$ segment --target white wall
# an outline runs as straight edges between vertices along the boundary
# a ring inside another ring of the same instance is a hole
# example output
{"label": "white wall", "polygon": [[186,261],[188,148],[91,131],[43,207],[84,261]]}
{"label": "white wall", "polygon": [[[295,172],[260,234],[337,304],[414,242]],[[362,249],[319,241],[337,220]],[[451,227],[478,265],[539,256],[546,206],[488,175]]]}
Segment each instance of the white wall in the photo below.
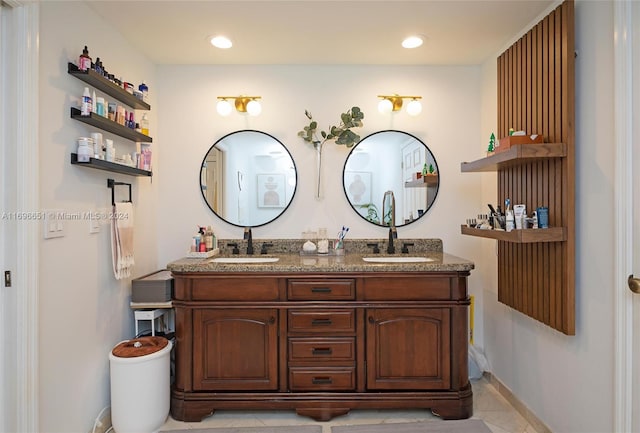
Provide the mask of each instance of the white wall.
{"label": "white wall", "polygon": [[[385,129],[404,130],[422,139],[434,154],[440,170],[441,181],[439,194],[431,210],[419,221],[397,231],[399,238],[430,237],[443,238],[445,251],[473,260],[481,257],[480,242],[464,239],[460,234],[460,224],[478,212],[480,186],[474,177],[460,174],[460,164],[465,157],[470,160],[482,157],[485,145],[478,142],[480,122],[480,67],[296,66],[169,66],[159,65],[157,78],[159,134],[162,138],[161,177],[158,182],[160,190],[158,219],[159,239],[158,263],[162,264],[183,256],[198,225],[212,225],[220,239],[242,238],[242,230],[217,218],[204,203],[199,189],[198,178],[202,158],[214,142],[229,132],[244,129],[258,129],[275,136],[290,150],[298,170],[298,190],[288,211],[274,222],[254,229],[254,238],[301,238],[301,232],[309,228],[328,227],[330,232],[337,232],[342,225],[350,226],[350,238],[386,238],[387,230],[368,223],[356,214],[346,200],[342,185],[342,171],[349,149],[330,142],[325,145],[323,160],[324,200],[314,200],[315,153],[312,147],[296,135],[308,122],[303,111],[309,109],[322,130],[338,122],[341,113],[356,105],[365,113],[364,127],[353,130],[363,136]],[[259,117],[244,116],[235,112],[224,118],[215,112],[216,95],[262,95],[263,112]],[[403,112],[390,116],[377,112],[378,95],[390,93],[423,95],[423,113],[415,118]],[[469,282],[473,292],[476,278],[474,271]]]}
{"label": "white wall", "polygon": [[[278,237],[297,238],[304,229],[325,226],[336,231],[343,225],[350,225],[350,237],[386,236],[386,230],[367,223],[355,214],[345,199],[342,186],[342,170],[348,149],[330,142],[325,146],[324,167],[325,198],[316,202],[313,197],[315,160],[313,148],[296,135],[308,123],[303,111],[309,108],[322,129],[338,121],[340,113],[357,104],[365,112],[364,128],[354,130],[362,136],[384,129],[402,129],[423,139],[436,156],[441,173],[441,190],[435,205],[425,218],[400,230],[399,237],[423,236],[444,237],[446,249],[462,253],[459,242],[459,226],[474,195],[472,178],[460,176],[460,155],[475,145],[479,124],[479,68],[442,68],[352,66],[158,66],[159,107],[158,112],[159,134],[164,142],[160,170],[171,174],[160,179],[159,228],[161,234],[159,262],[167,262],[183,255],[198,224],[212,224],[221,238],[240,238],[242,230],[218,219],[203,202],[198,184],[199,169],[203,156],[215,141],[231,131],[243,129],[262,130],[278,138],[289,149],[298,168],[299,179],[298,188],[292,204],[285,214],[271,224],[254,229],[254,238]],[[424,112],[415,119],[402,112],[393,118],[378,113],[376,95],[385,92],[415,92],[424,96]],[[262,95],[263,113],[257,118],[235,114],[222,118],[215,111],[216,95],[241,93]]]}
{"label": "white wall", "polygon": [[[497,302],[496,276],[483,271],[484,307],[485,347],[494,374],[545,423],[555,432],[607,432],[613,429],[613,304],[614,172],[614,153],[610,145],[613,137],[613,3],[607,2],[577,1],[575,6],[576,18],[576,153],[576,251],[576,336],[570,337],[555,331]],[[495,59],[487,61],[483,68],[483,83],[495,82]],[[495,255],[486,255],[487,259],[476,263],[478,267],[495,270]],[[483,118],[482,130],[486,132],[497,124],[496,118]],[[495,190],[483,189],[486,200],[495,200]],[[483,98],[494,101],[496,93],[492,90],[484,93]],[[484,99],[483,108],[492,104]]]}
{"label": "white wall", "polygon": [[[94,420],[102,408],[109,405],[109,370],[108,353],[117,342],[133,336],[132,312],[129,308],[130,281],[115,281],[112,270],[109,225],[102,225],[100,234],[89,234],[89,221],[65,221],[67,234],[64,238],[40,240],[40,343],[39,348],[40,432],[91,432]],[[155,121],[155,67],[141,56],[82,2],[41,2],[40,54],[40,209],[59,209],[70,213],[110,208],[111,197],[106,178],[132,183],[135,214],[135,277],[157,269],[156,211],[155,198],[158,185],[155,179],[132,177],[70,165],[70,153],[75,151],[77,136],[88,136],[94,129],[69,117],[69,107],[75,105],[84,88],[84,83],[67,74],[67,61],[75,62],[85,44],[94,58],[99,56],[109,70],[136,84],[145,79],[151,90],[151,119]],[[131,151],[133,144],[113,135],[118,152]]]}

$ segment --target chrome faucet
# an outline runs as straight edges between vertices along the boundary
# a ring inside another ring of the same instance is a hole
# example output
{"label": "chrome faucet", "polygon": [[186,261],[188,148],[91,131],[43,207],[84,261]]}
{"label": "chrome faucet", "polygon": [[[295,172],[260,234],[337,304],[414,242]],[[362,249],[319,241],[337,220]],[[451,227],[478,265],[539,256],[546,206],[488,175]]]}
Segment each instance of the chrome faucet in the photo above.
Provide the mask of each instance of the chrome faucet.
{"label": "chrome faucet", "polygon": [[244,232],[244,240],[247,240],[247,249],[246,254],[249,255],[253,255],[254,251],[252,240],[252,236],[251,227],[245,227]]}
{"label": "chrome faucet", "polygon": [[389,236],[387,249],[387,253],[390,254],[395,254],[394,239],[397,239],[397,231],[395,226],[390,226],[389,229]]}

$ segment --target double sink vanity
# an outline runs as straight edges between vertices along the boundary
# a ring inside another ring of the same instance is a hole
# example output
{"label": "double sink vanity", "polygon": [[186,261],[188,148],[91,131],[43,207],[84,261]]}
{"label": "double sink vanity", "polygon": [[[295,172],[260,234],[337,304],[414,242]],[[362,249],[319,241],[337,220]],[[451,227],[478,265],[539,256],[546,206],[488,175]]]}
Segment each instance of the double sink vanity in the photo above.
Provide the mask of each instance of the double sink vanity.
{"label": "double sink vanity", "polygon": [[356,409],[393,409],[426,408],[445,419],[469,418],[472,414],[472,392],[468,377],[468,307],[467,278],[474,263],[442,252],[442,241],[435,239],[414,239],[409,253],[374,254],[367,245],[385,241],[349,240],[345,255],[304,255],[299,253],[303,240],[263,240],[270,245],[267,255],[235,255],[223,247],[220,255],[205,259],[180,259],[167,265],[174,275],[174,306],[176,314],[176,379],[171,395],[171,415],[177,420],[198,421],[218,410],[291,409],[322,422]]}
{"label": "double sink vanity", "polygon": [[445,253],[439,239],[396,240],[398,227],[416,222],[433,206],[439,187],[439,171],[433,154],[420,139],[402,131],[380,131],[369,135],[352,148],[343,170],[344,193],[355,213],[369,223],[389,229],[389,240],[349,239],[340,255],[301,254],[305,239],[253,239],[250,228],[270,223],[287,210],[295,194],[298,176],[292,156],[278,139],[260,131],[246,130],[225,135],[212,146],[203,159],[199,184],[204,202],[223,221],[245,229],[245,241],[218,241],[222,254],[208,259],[183,258],[167,265],[174,277],[174,305],[176,322],[175,381],[171,394],[171,414],[176,420],[199,421],[218,410],[290,409],[322,422],[356,409],[429,409],[446,420],[472,416],[472,392],[468,377],[468,306],[467,279],[474,263]]}

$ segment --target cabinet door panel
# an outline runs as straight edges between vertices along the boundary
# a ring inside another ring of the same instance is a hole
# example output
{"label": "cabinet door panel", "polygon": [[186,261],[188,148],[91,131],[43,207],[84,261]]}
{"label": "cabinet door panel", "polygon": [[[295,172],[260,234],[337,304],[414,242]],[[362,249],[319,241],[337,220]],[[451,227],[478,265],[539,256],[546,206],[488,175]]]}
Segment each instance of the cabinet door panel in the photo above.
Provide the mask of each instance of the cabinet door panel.
{"label": "cabinet door panel", "polygon": [[208,310],[195,310],[193,314],[194,328],[194,349],[193,368],[194,390],[277,390],[277,368],[278,364],[277,353],[277,309],[228,310],[206,309]]}
{"label": "cabinet door panel", "polygon": [[451,383],[450,348],[450,310],[446,308],[432,309],[367,309],[367,388],[377,390],[417,390],[448,389]]}

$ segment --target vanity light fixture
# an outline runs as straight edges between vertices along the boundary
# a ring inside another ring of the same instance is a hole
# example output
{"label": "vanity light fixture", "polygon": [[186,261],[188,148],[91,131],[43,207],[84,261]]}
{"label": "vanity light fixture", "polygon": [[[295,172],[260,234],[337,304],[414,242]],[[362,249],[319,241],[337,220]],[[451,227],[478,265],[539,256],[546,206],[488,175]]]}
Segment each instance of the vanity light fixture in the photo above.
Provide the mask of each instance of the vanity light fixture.
{"label": "vanity light fixture", "polygon": [[260,103],[258,100],[262,98],[259,96],[246,96],[243,95],[239,96],[217,96],[218,101],[216,108],[217,112],[222,116],[226,116],[230,114],[233,109],[229,100],[233,100],[236,110],[241,113],[247,113],[252,116],[258,116],[261,112],[262,108]]}
{"label": "vanity light fixture", "polygon": [[419,100],[422,96],[403,96],[395,94],[396,95],[377,95],[381,100],[378,105],[379,112],[383,114],[387,114],[398,111],[402,109],[404,99],[408,99],[412,100],[407,104],[406,112],[412,116],[416,116],[422,112],[422,106]]}

